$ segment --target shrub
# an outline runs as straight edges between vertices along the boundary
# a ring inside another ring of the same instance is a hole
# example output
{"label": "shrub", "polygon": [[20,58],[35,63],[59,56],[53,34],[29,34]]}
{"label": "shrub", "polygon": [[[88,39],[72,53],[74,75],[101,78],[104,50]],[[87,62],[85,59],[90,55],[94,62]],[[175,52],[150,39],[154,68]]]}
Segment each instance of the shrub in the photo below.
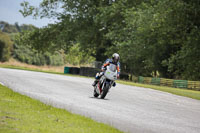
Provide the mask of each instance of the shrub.
{"label": "shrub", "polygon": [[9,36],[4,33],[0,32],[0,61],[4,62],[9,60],[10,56],[11,56],[12,42]]}

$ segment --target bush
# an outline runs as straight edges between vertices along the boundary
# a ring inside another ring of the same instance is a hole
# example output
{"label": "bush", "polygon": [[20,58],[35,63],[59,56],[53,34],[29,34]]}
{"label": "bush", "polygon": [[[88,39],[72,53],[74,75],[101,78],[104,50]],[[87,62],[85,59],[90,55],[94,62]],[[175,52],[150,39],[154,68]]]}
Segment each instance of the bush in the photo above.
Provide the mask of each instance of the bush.
{"label": "bush", "polygon": [[10,37],[4,33],[0,32],[0,61],[4,62],[9,60],[10,56],[11,56],[12,42],[10,39]]}

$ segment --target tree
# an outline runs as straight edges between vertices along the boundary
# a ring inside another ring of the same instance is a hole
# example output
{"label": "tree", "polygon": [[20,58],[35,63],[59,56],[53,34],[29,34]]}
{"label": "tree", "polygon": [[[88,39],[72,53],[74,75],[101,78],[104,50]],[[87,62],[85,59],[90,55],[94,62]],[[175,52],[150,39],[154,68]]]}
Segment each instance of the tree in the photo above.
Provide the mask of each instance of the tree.
{"label": "tree", "polygon": [[[190,19],[193,15],[189,14],[192,12],[194,13],[192,8],[193,6],[187,4],[182,1],[175,1],[165,0],[163,1],[158,1],[144,2],[132,8],[128,8],[124,11],[123,16],[124,20],[124,24],[120,24],[115,26],[107,35],[112,41],[116,43],[119,48],[119,52],[123,59],[122,60],[126,67],[127,71],[134,73],[136,75],[141,75],[146,76],[150,75],[154,71],[158,71],[162,77],[173,78],[179,77],[184,78],[179,74],[174,72],[177,69],[181,71],[183,69],[174,67],[173,71],[169,69],[176,65],[169,64],[164,63],[172,57],[174,59],[181,59],[175,56],[182,47],[185,47],[185,43],[192,43],[192,40],[188,41],[187,36],[191,34],[191,29],[193,29],[197,23],[194,20]],[[194,47],[197,48],[197,46]]]}
{"label": "tree", "polygon": [[[39,7],[33,7],[27,2],[21,3],[24,8],[22,12],[24,16],[32,15],[35,17],[51,17],[56,18],[60,21],[55,24],[50,25],[42,29],[38,29],[28,35],[27,39],[34,48],[43,50],[61,48],[65,49],[66,52],[77,43],[80,44],[80,51],[91,54],[98,60],[103,60],[114,52],[118,52],[121,56],[122,69],[126,72],[137,75],[152,76],[152,72],[157,73],[157,70],[161,77],[172,78],[198,79],[199,75],[198,68],[199,68],[198,57],[199,48],[197,44],[199,44],[200,13],[200,2],[193,0],[161,0],[163,1],[155,0],[148,1],[144,0],[101,0],[97,1],[91,0],[43,0]],[[186,63],[190,61],[190,66]],[[194,75],[189,76],[189,72]],[[191,70],[192,66],[196,68]],[[59,8],[62,10],[55,10]]]}
{"label": "tree", "polygon": [[[78,0],[66,0],[68,1],[61,0],[57,1],[58,0],[45,0],[40,4],[40,8],[38,8],[31,6],[27,2],[21,3],[25,10],[21,11],[24,15],[25,16],[32,14],[33,16],[46,17],[56,17],[60,22],[52,26],[57,28],[55,29],[62,29],[62,32],[56,34],[59,36],[68,39],[62,39],[69,45],[71,44],[68,42],[79,42],[80,44],[81,50],[87,53],[91,53],[96,59],[97,60],[102,60],[106,58],[105,53],[108,46],[109,48],[112,44],[113,45],[111,41],[104,36],[108,31],[107,26],[107,25],[101,17],[101,12],[103,12],[102,8],[109,8],[109,6],[111,6],[114,1],[110,0],[103,1],[83,0],[82,1]],[[61,12],[56,12],[56,7],[60,7],[64,10]]]}
{"label": "tree", "polygon": [[19,33],[20,31],[21,33],[21,29],[18,23],[16,22],[15,21],[15,26]]}

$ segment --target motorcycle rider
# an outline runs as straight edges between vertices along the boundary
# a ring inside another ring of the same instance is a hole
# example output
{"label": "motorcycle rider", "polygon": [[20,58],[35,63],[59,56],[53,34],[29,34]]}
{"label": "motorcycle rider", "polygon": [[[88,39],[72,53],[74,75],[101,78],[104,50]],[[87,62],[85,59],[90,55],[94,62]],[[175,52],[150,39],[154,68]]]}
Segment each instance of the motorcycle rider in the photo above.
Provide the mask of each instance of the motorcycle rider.
{"label": "motorcycle rider", "polygon": [[[119,78],[120,74],[120,65],[119,58],[120,60],[119,54],[115,53],[113,54],[111,59],[107,59],[103,65],[101,69],[101,72],[96,74],[95,80],[93,84],[92,85],[92,86],[96,86],[96,85],[101,77],[104,73],[105,70],[108,65],[112,64],[116,65],[117,71],[117,78]],[[114,88],[116,85],[115,81],[113,84]]]}

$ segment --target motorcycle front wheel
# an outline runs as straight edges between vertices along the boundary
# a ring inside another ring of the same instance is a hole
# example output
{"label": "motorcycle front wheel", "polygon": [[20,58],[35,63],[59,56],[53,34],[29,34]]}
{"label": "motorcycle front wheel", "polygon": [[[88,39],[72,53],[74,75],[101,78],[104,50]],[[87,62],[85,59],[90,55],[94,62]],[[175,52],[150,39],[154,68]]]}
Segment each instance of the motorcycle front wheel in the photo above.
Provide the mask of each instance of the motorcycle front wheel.
{"label": "motorcycle front wheel", "polygon": [[95,86],[93,95],[94,97],[98,97],[99,95],[96,91],[96,87],[98,86]]}
{"label": "motorcycle front wheel", "polygon": [[102,99],[104,99],[108,92],[109,88],[109,84],[105,84],[105,87],[104,85],[103,91],[100,97]]}

